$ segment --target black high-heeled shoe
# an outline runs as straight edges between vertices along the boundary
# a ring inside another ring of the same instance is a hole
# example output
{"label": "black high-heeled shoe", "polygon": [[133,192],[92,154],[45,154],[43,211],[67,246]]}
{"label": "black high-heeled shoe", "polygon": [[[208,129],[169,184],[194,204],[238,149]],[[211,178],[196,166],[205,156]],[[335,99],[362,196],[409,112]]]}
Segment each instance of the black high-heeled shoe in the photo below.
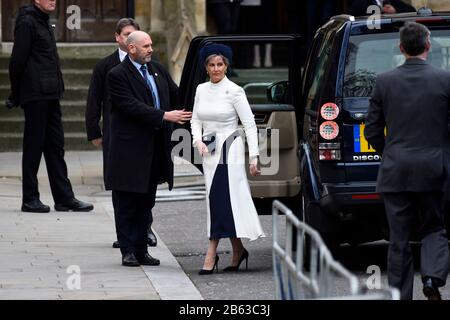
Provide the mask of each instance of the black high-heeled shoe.
{"label": "black high-heeled shoe", "polygon": [[245,260],[246,262],[245,270],[247,271],[248,269],[248,259],[249,255],[248,251],[244,248],[244,250],[240,257],[237,265],[235,266],[229,266],[224,269],[223,270],[223,271],[230,272],[237,272],[239,269],[241,263]]}
{"label": "black high-heeled shoe", "polygon": [[201,269],[198,273],[199,275],[203,275],[212,274],[214,271],[215,268],[217,273],[218,273],[218,266],[219,256],[217,255],[216,254],[215,261],[213,268],[209,270],[205,269]]}

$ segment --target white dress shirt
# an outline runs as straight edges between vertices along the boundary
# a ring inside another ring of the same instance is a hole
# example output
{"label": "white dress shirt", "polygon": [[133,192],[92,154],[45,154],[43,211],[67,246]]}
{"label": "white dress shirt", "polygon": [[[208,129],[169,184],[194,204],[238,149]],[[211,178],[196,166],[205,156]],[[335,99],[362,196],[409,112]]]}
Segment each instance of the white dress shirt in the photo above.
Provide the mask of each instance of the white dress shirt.
{"label": "white dress shirt", "polygon": [[119,57],[121,63],[123,60],[124,60],[128,53],[119,48],[118,51],[119,49]]}

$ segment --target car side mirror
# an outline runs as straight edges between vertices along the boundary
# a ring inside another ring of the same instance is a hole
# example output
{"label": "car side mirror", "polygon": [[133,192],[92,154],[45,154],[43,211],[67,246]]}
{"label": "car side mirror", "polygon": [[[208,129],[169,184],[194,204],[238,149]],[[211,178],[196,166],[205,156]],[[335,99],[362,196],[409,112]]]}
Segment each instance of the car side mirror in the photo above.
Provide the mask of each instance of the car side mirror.
{"label": "car side mirror", "polygon": [[270,102],[282,104],[288,102],[288,81],[277,81],[269,86],[267,89],[267,97]]}

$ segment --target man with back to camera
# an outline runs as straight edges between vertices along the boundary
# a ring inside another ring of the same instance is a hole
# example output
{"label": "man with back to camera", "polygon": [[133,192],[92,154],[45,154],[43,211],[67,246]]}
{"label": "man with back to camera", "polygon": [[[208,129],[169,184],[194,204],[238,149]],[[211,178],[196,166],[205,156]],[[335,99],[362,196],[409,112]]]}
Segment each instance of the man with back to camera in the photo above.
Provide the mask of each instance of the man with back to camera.
{"label": "man with back to camera", "polygon": [[[108,166],[109,142],[109,132],[111,105],[109,99],[109,89],[106,84],[106,76],[109,71],[124,60],[127,54],[126,40],[131,33],[140,29],[139,25],[133,18],[121,18],[116,25],[115,39],[118,44],[118,49],[108,56],[99,61],[95,66],[90,83],[85,114],[87,138],[95,146],[103,149],[103,172],[105,187],[106,190],[112,190],[107,183],[106,174]],[[150,246],[157,246],[157,239],[151,228],[151,222],[148,227],[147,241]],[[119,241],[115,241],[112,247],[117,248],[121,247]],[[100,121],[103,117],[103,125],[100,129]],[[112,199],[113,206],[115,211],[115,201]]]}
{"label": "man with back to camera", "polygon": [[147,250],[147,227],[152,218],[151,211],[155,203],[157,184],[168,182],[170,190],[173,185],[173,164],[171,156],[171,138],[173,123],[182,124],[190,120],[191,113],[183,110],[172,110],[177,103],[178,88],[165,68],[159,63],[152,60],[152,40],[146,32],[136,31],[128,35],[127,44],[128,56],[108,73],[107,79],[110,90],[111,110],[110,147],[107,177],[107,182],[111,187],[116,207],[116,229],[122,255],[122,266],[159,265],[160,261],[150,256]]}
{"label": "man with back to camera", "polygon": [[9,66],[9,73],[11,85],[11,95],[7,103],[8,107],[22,106],[25,118],[25,123],[23,139],[22,178],[23,197],[21,210],[25,212],[50,212],[50,207],[41,203],[38,188],[37,175],[42,155],[44,154],[51,189],[56,211],[91,211],[94,205],[77,200],[74,196],[71,184],[68,178],[67,168],[64,158],[64,135],[61,118],[61,109],[59,100],[62,96],[64,87],[53,29],[49,22],[49,14],[56,9],[56,0],[34,0],[33,4],[21,7],[16,20],[14,36],[14,44]]}
{"label": "man with back to camera", "polygon": [[[369,110],[366,120],[365,136],[369,143],[379,152],[383,154],[377,181],[377,192],[381,193],[384,201],[390,232],[388,260],[388,280],[390,285],[400,289],[402,299],[412,299],[414,274],[413,257],[409,244],[414,219],[419,218],[421,223],[420,234],[422,243],[421,252],[421,272],[423,284],[423,292],[429,300],[441,300],[438,288],[445,285],[449,269],[449,251],[444,219],[444,194],[450,173],[450,144],[448,122],[450,99],[450,73],[432,66],[426,61],[431,47],[430,32],[426,27],[418,23],[410,22],[400,29],[400,49],[407,61],[401,66],[391,71],[378,75],[375,87],[371,97]],[[385,126],[387,134],[385,138]]]}

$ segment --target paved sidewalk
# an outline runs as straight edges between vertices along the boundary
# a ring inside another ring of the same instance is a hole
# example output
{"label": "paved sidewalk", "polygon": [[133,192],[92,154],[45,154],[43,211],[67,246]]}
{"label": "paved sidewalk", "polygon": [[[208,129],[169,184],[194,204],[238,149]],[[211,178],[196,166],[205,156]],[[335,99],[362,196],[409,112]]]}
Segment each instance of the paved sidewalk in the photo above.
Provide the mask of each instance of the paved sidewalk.
{"label": "paved sidewalk", "polygon": [[[54,211],[44,160],[39,173],[41,200],[52,207],[52,212],[44,214],[20,212],[21,198],[21,153],[0,153],[0,300],[21,299],[140,299],[147,300],[172,299],[202,299],[200,294],[160,238],[158,236],[158,247],[149,249],[150,253],[161,260],[161,265],[157,267],[143,267],[133,268],[121,266],[121,258],[120,251],[111,247],[112,242],[116,239],[110,193],[103,190],[102,169],[102,152],[66,152],[66,158],[70,178],[77,198],[94,203],[95,209],[89,213],[67,213]],[[189,173],[189,166],[178,165],[177,170]]]}

